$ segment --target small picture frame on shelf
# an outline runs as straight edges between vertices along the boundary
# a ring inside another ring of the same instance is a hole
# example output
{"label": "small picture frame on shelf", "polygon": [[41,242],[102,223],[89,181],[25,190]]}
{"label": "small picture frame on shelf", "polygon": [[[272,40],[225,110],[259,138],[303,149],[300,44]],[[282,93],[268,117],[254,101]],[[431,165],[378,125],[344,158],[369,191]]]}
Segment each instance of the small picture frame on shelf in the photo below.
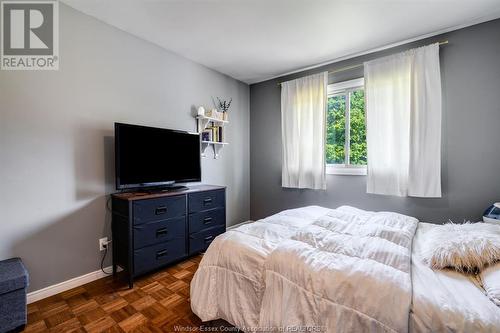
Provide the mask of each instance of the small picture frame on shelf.
{"label": "small picture frame on shelf", "polygon": [[202,132],[202,141],[212,141],[212,130],[210,129],[211,130],[206,130]]}

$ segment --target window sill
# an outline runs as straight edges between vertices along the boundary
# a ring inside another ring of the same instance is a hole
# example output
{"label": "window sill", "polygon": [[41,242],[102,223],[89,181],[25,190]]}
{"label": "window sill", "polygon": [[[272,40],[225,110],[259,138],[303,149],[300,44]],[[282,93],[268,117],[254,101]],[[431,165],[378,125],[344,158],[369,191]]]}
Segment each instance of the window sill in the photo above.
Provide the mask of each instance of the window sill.
{"label": "window sill", "polygon": [[335,175],[353,175],[366,176],[367,174],[367,167],[365,166],[351,166],[337,165],[327,164],[326,167],[326,174]]}

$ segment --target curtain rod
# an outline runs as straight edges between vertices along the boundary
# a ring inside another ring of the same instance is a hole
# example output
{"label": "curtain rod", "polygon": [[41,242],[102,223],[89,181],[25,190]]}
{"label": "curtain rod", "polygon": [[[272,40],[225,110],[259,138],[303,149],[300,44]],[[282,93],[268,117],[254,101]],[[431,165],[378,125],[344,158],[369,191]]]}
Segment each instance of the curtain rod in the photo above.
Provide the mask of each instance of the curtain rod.
{"label": "curtain rod", "polygon": [[[357,68],[364,66],[362,62],[361,64],[359,64],[348,66],[333,70],[329,70],[328,73],[329,75],[332,74],[341,72]],[[439,46],[448,44],[450,42],[447,40],[439,42]],[[280,87],[282,83],[287,82],[285,81],[281,82],[279,82],[276,84]]]}

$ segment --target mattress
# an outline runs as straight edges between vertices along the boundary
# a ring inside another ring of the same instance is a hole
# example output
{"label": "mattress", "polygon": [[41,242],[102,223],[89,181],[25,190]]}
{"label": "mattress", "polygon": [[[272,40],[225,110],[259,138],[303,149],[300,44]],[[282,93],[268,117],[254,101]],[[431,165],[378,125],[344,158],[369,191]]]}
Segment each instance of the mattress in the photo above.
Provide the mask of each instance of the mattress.
{"label": "mattress", "polygon": [[412,305],[410,316],[410,331],[415,332],[500,332],[500,307],[496,306],[485,294],[478,281],[472,276],[468,276],[451,270],[443,271],[434,271],[422,262],[420,255],[422,251],[423,241],[430,230],[437,225],[420,222],[413,242],[412,263],[412,282],[413,286]]}

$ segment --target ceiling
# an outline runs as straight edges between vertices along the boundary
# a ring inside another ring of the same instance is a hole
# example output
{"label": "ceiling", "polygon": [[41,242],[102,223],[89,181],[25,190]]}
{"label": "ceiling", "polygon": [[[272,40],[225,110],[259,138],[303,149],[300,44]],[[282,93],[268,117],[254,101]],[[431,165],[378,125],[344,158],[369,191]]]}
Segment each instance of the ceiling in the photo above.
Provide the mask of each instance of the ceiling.
{"label": "ceiling", "polygon": [[247,83],[254,83],[311,66],[336,60],[400,42],[434,34],[500,17],[500,0],[274,0],[61,0],[66,4],[116,27],[208,67]]}

